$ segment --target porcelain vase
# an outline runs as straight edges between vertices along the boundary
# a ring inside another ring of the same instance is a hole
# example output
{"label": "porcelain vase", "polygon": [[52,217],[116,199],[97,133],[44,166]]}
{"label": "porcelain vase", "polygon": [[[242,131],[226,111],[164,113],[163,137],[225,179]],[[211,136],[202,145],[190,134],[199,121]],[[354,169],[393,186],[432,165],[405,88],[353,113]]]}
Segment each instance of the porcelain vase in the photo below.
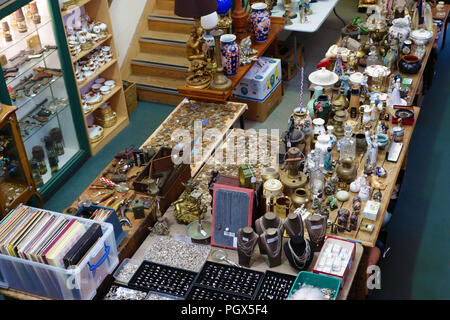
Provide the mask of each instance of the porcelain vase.
{"label": "porcelain vase", "polygon": [[255,42],[265,42],[268,38],[271,22],[269,12],[265,9],[267,9],[267,4],[263,3],[256,3],[251,6],[252,12],[250,15],[250,21],[252,26],[252,30],[254,37]]}
{"label": "porcelain vase", "polygon": [[235,43],[236,36],[232,34],[226,34],[221,36],[220,40],[221,44],[222,64],[224,69],[224,74],[229,77],[236,76],[238,68],[240,64],[240,55],[239,46]]}

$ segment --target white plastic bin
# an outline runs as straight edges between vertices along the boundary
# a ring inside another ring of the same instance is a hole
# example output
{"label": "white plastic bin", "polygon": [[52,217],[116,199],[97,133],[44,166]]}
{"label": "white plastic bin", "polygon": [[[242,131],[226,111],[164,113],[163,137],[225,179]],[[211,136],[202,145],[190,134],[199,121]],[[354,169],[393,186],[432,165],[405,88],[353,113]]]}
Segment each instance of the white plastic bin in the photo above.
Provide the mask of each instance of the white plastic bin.
{"label": "white plastic bin", "polygon": [[[100,224],[102,229],[103,235],[90,250],[76,268],[70,269],[66,269],[5,255],[0,253],[0,288],[10,288],[50,298],[62,300],[88,300],[94,297],[97,289],[107,275],[111,274],[118,264],[118,257],[113,228],[112,224],[104,222]],[[94,223],[99,223],[90,220],[68,215],[47,211],[55,216],[62,216],[68,219],[75,219],[82,223],[88,228]],[[46,211],[46,210],[31,208],[37,210]]]}

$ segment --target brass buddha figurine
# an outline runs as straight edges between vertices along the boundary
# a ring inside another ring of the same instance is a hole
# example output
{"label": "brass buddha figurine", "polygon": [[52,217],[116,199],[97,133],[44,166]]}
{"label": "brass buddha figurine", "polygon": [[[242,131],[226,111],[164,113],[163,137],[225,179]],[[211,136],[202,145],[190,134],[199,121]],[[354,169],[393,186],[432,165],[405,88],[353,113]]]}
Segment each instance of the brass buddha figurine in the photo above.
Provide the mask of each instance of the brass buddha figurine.
{"label": "brass buddha figurine", "polygon": [[189,38],[186,44],[186,52],[187,58],[190,63],[189,70],[192,74],[186,78],[186,84],[187,86],[199,89],[203,89],[208,87],[212,79],[211,74],[207,70],[207,56],[203,49],[204,45],[203,32],[203,28],[197,25],[191,33]]}

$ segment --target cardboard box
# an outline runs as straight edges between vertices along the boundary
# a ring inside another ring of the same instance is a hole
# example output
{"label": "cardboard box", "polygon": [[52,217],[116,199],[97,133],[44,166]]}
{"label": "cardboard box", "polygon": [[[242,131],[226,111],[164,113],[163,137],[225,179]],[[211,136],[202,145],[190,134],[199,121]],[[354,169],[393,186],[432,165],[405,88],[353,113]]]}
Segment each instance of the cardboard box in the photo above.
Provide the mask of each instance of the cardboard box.
{"label": "cardboard box", "polygon": [[235,97],[253,101],[257,101],[261,102],[265,101],[270,94],[276,89],[282,78],[281,61],[280,59],[261,57],[252,67],[233,91]]}
{"label": "cardboard box", "polygon": [[[341,279],[341,288],[342,288],[349,273],[355,258],[356,246],[354,242],[331,236],[327,236],[316,263],[313,269],[313,273],[323,274]],[[334,268],[336,264],[340,268]]]}
{"label": "cardboard box", "polygon": [[381,205],[380,202],[370,200],[366,202],[363,212],[363,216],[373,221],[376,221],[378,216],[379,210]]}
{"label": "cardboard box", "polygon": [[258,101],[253,101],[235,97],[230,100],[237,102],[246,103],[248,106],[248,108],[244,114],[244,117],[249,120],[261,122],[264,122],[278,105],[281,103],[282,97],[283,87],[281,83],[278,83],[277,87],[272,92],[265,100],[260,102]]}

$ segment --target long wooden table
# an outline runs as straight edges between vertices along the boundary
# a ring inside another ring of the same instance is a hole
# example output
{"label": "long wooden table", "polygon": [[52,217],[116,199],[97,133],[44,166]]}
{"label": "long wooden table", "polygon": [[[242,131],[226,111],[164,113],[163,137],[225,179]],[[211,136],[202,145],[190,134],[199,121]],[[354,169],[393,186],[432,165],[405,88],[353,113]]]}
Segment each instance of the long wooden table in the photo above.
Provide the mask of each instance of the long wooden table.
{"label": "long wooden table", "polygon": [[[219,102],[228,101],[233,92],[234,88],[237,86],[253,65],[254,61],[250,64],[239,67],[236,75],[230,78],[232,85],[230,89],[223,91],[208,89],[196,89],[185,86],[176,88],[180,95],[195,99],[207,101],[214,101]],[[252,48],[258,51],[256,55],[258,58],[263,55],[272,43],[275,43],[275,48],[279,47],[276,45],[278,34],[283,30],[284,24],[284,19],[279,17],[271,17],[271,25],[267,41],[260,43],[253,42]]]}
{"label": "long wooden table", "polygon": [[[232,152],[228,151],[230,147],[235,147],[234,142],[256,131],[246,131],[238,129],[234,129],[217,149],[215,154],[210,157],[203,167],[193,179],[204,192],[208,192],[208,183],[211,170],[219,170],[222,174],[234,176],[238,176],[238,165],[224,165],[222,159],[228,159],[227,157]],[[261,181],[261,172],[263,168],[270,167],[277,167],[278,163],[278,153],[271,153],[270,142],[277,144],[279,143],[279,137],[258,133],[258,136],[252,136],[256,139],[260,139],[268,141],[268,148],[267,153],[270,159],[260,159],[253,166],[257,180]],[[291,267],[287,259],[283,253],[282,257],[282,261],[281,265],[270,269],[264,256],[259,254],[259,250],[257,247],[253,256],[251,269],[264,272],[268,270],[294,275],[298,274],[297,270]],[[339,292],[338,299],[343,300],[347,299],[363,255],[363,246],[357,243],[355,258],[347,280]],[[174,208],[170,207],[164,216],[170,227],[170,236],[174,237],[178,235],[186,236],[186,226],[177,223],[173,214]],[[148,248],[148,243],[152,242],[152,235],[149,235],[141,246],[131,258],[140,262],[145,259],[145,254]],[[237,158],[234,149],[232,160],[237,160],[241,163],[248,163],[248,153],[240,148],[240,152]],[[224,249],[227,253],[228,259],[238,264],[237,250]],[[308,271],[312,270],[319,254],[315,253],[314,259],[309,268]],[[211,222],[211,214],[209,210],[204,220]],[[250,143],[246,139],[246,150],[250,149]],[[220,157],[214,157],[220,149]],[[208,261],[214,261],[210,254]],[[305,237],[309,237],[305,228]]]}
{"label": "long wooden table", "polygon": [[[228,133],[235,123],[243,114],[247,108],[246,104],[230,102],[215,104],[209,104],[196,106],[185,99],[166,119],[144,143],[143,146],[149,146],[158,147],[154,144],[161,135],[165,139],[166,135],[177,128],[190,130],[196,120],[200,121],[205,118],[205,110],[218,118],[214,121],[210,121],[220,127],[221,136],[216,136],[215,140],[203,146],[203,155],[200,162],[191,164],[191,175],[194,176],[208,159],[210,155]],[[146,238],[149,233],[148,229],[155,222],[156,217],[145,210],[146,216],[142,219],[135,219],[133,214],[128,213],[127,215],[133,227],[122,226],[124,230],[129,232],[117,249],[119,258],[119,264],[126,258],[130,258]],[[46,299],[48,298],[38,296],[12,289],[0,289],[0,294],[16,299]],[[104,172],[111,168],[115,160],[113,160],[92,182],[88,188],[73,202],[72,207],[77,208],[78,200],[84,197],[88,197],[99,190],[89,188],[92,186],[100,184],[99,180],[103,175]],[[131,189],[124,193],[115,192],[113,196],[122,199],[127,199],[135,192]],[[188,120],[186,128],[180,125],[178,117],[186,112],[190,113],[184,117]],[[101,295],[112,281],[112,277],[108,277],[98,291]],[[128,177],[132,177],[136,175],[141,171],[143,167],[132,167],[128,173]],[[165,141],[164,146],[171,147],[177,143],[169,141]],[[136,198],[144,197],[149,199],[148,195],[137,193]],[[111,198],[98,204],[105,205],[110,201]]]}

